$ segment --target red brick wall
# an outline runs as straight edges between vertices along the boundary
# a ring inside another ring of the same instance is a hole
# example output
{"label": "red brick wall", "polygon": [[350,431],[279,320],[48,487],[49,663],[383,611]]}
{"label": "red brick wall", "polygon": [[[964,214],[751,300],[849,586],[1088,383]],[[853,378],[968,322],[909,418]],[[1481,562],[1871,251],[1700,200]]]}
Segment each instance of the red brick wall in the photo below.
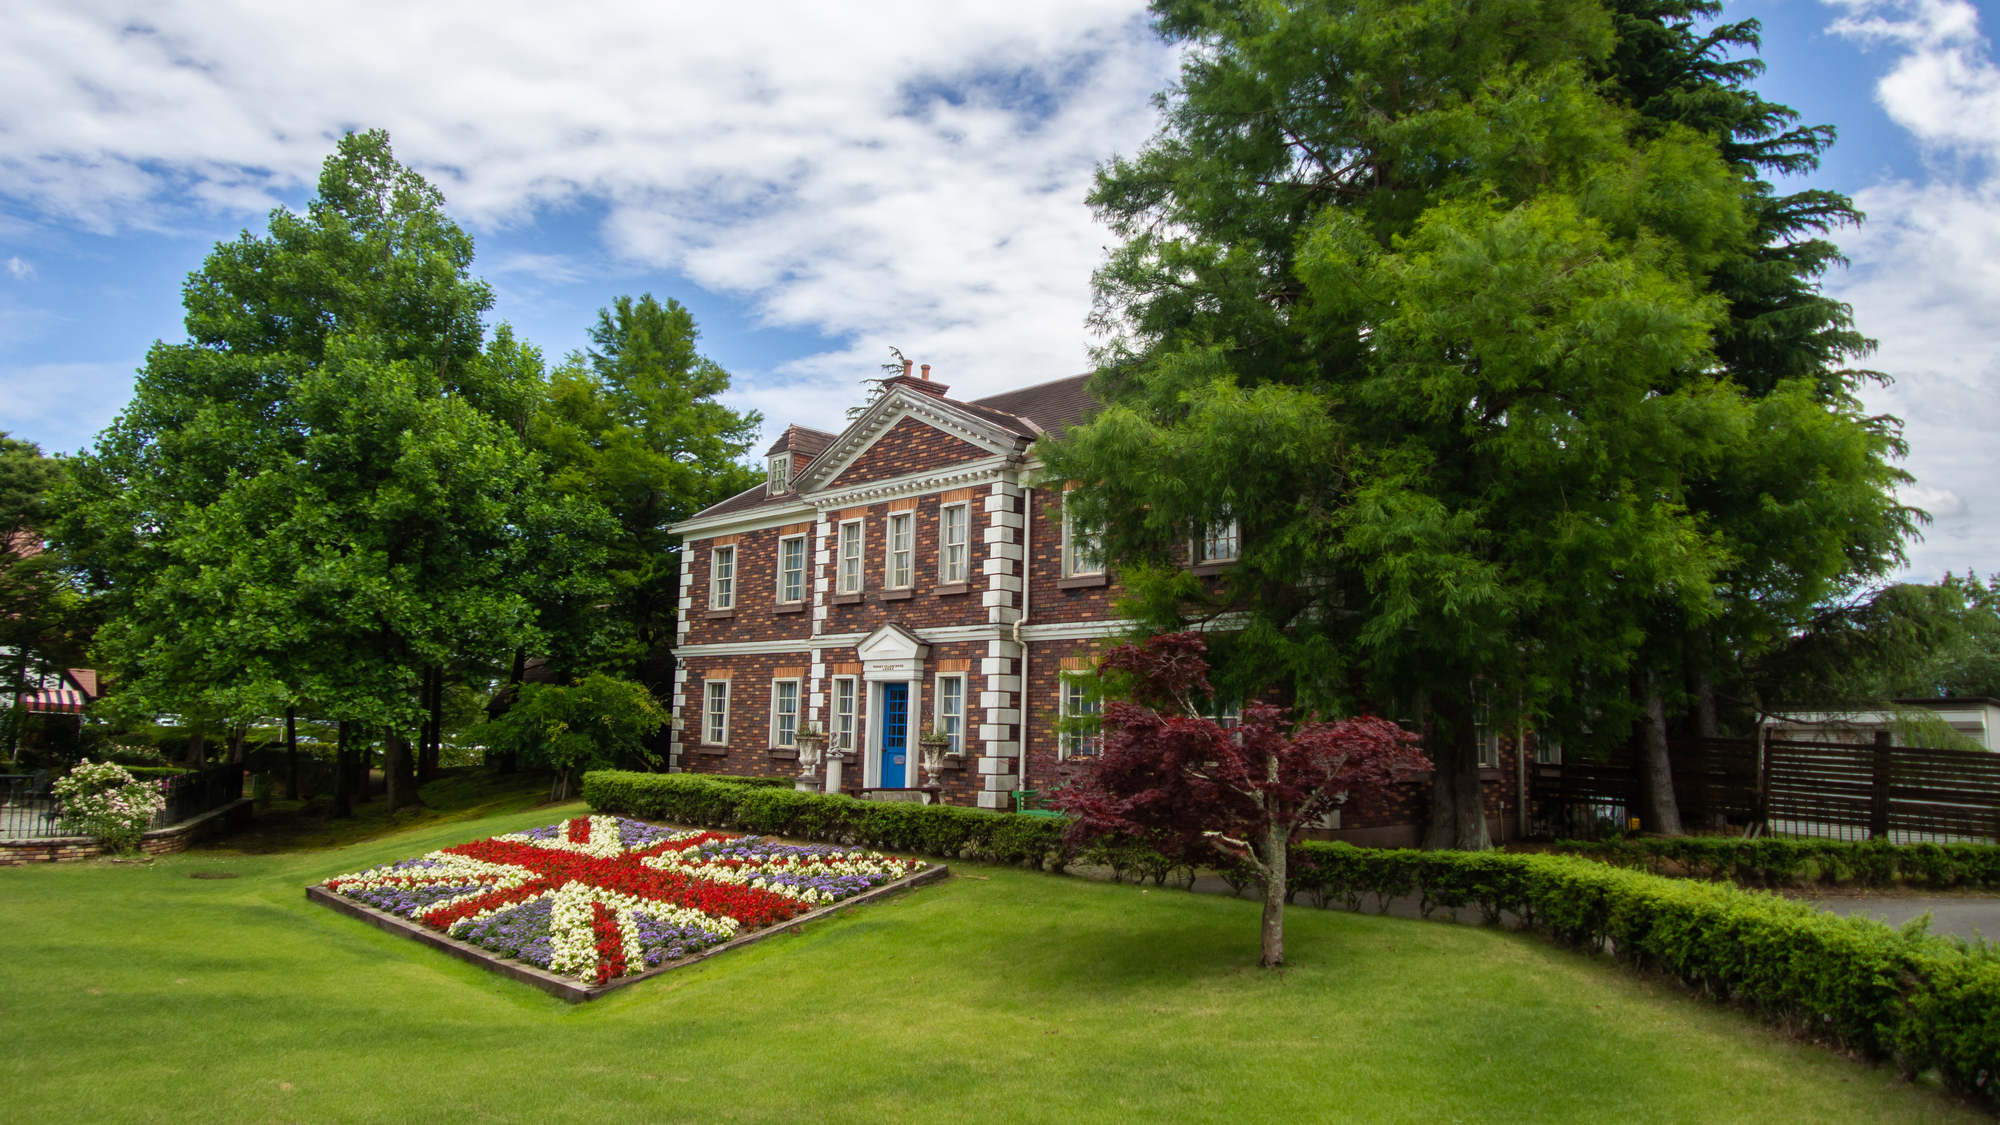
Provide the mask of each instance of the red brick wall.
{"label": "red brick wall", "polygon": [[745,533],[735,538],[735,604],[730,616],[711,618],[712,590],[710,582],[715,539],[690,540],[688,547],[693,564],[692,604],[689,609],[690,630],[681,643],[698,644],[789,638],[799,640],[802,652],[811,633],[812,533],[807,529],[806,601],[800,609],[778,613],[777,588],[780,531],[774,528]]}
{"label": "red brick wall", "polygon": [[[800,770],[794,752],[774,755],[769,745],[771,693],[774,668],[804,667],[804,698],[809,705],[812,688],[809,657],[802,646],[799,654],[696,657],[688,658],[682,763],[687,772],[766,777],[796,777]],[[979,781],[972,761],[981,750],[975,736],[981,713],[977,705],[980,687],[979,662],[986,652],[984,642],[956,642],[933,645],[912,709],[909,782],[921,785],[920,755],[913,740],[935,722],[935,678],[941,661],[969,662],[966,673],[968,750],[962,768],[946,770],[943,782],[947,804],[973,806]],[[720,668],[730,670],[731,692],[729,743],[722,749],[700,745],[707,674]],[[828,700],[816,719],[824,729],[831,729],[832,666],[859,662],[852,647],[825,649],[821,688]],[[843,791],[858,793],[865,775],[858,753],[843,767]],[[858,704],[862,736],[856,750],[865,750],[873,718],[869,713],[867,687],[862,684]]]}
{"label": "red brick wall", "polygon": [[984,491],[977,491],[968,502],[968,577],[963,590],[947,593],[940,580],[941,497],[957,489],[920,496],[913,514],[915,520],[912,574],[909,596],[886,590],[889,502],[865,506],[861,601],[838,605],[839,519],[835,519],[829,539],[827,615],[823,633],[868,633],[891,621],[915,630],[941,626],[983,624],[988,619],[980,597],[987,581],[983,570]]}
{"label": "red brick wall", "polygon": [[992,456],[990,451],[906,416],[898,422],[825,487],[832,489],[910,474],[957,462],[976,460]]}

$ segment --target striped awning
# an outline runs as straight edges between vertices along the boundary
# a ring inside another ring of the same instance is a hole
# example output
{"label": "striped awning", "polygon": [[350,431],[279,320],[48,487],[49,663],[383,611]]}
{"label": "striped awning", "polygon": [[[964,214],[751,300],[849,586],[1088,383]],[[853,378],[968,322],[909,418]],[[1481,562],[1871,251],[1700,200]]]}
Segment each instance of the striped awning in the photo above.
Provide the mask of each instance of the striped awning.
{"label": "striped awning", "polygon": [[83,692],[69,689],[46,689],[23,696],[22,701],[25,710],[33,712],[81,712],[89,698]]}

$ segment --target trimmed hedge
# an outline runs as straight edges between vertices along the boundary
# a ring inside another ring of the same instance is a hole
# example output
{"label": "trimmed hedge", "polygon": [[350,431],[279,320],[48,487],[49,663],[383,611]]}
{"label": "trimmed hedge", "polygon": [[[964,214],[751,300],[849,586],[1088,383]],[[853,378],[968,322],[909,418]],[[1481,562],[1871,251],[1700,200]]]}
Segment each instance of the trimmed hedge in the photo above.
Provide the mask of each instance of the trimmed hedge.
{"label": "trimmed hedge", "polygon": [[1865,886],[1887,886],[2000,888],[2000,847],[1980,844],[1925,844],[1899,845],[1881,841],[1852,842],[1774,838],[1669,837],[1556,842],[1553,850],[1665,875],[1674,866],[1693,877],[1727,879],[1741,884],[1771,887],[1815,883],[1849,883]]}
{"label": "trimmed hedge", "polygon": [[1667,878],[1574,856],[1377,850],[1311,842],[1292,848],[1291,886],[1323,906],[1336,901],[1357,908],[1365,895],[1418,895],[1426,913],[1438,906],[1477,909],[1490,921],[1512,913],[1527,927],[1567,944],[1612,951],[1622,960],[1677,977],[1696,991],[1744,1004],[1816,1037],[1830,1038],[1874,1059],[1892,1059],[1906,1075],[1936,1070],[1947,1086],[2000,1109],[2000,952],[1870,920],[1843,918],[1782,897],[1721,884]]}
{"label": "trimmed hedge", "polygon": [[736,775],[705,774],[700,776],[715,781],[761,788],[778,788],[789,789],[795,786],[792,778],[777,778]]}
{"label": "trimmed hedge", "polygon": [[693,825],[887,848],[936,856],[970,858],[1060,868],[1066,855],[1061,838],[1068,820],[1014,815],[961,807],[862,801],[847,796],[806,794],[788,787],[751,786],[706,775],[597,771],[584,775],[581,795],[595,812],[631,815]]}

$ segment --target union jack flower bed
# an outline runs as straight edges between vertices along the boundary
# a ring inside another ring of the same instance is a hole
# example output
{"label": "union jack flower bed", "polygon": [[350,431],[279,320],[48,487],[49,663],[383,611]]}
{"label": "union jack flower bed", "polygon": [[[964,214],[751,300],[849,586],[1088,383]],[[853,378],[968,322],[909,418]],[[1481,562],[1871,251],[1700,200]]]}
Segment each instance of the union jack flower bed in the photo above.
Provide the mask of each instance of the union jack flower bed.
{"label": "union jack flower bed", "polygon": [[788,845],[758,837],[662,828],[615,816],[586,816],[553,825],[480,840],[326,881],[323,890],[491,952],[596,986],[691,956],[736,938],[913,875],[927,864],[833,845]]}

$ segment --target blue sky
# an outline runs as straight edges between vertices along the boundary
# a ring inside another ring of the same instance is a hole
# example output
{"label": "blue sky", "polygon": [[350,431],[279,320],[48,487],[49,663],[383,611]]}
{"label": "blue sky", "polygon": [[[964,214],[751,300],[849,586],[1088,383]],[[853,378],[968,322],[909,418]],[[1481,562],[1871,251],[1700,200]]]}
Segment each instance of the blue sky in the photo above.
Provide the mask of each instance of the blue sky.
{"label": "blue sky", "polygon": [[[450,0],[365,22],[216,0],[136,6],[84,1],[0,13],[0,428],[58,451],[78,449],[120,409],[149,342],[180,337],[179,282],[216,240],[260,223],[272,204],[298,205],[340,129],[383,124],[403,156],[439,182],[477,242],[503,318],[554,356],[582,345],[596,310],[619,292],[678,297],[697,313],[708,353],[737,375],[736,402],[765,411],[769,425],[831,423],[894,344],[967,394],[987,393],[1084,369],[1089,272],[1108,239],[1081,203],[1094,161],[1138,147],[1154,125],[1147,97],[1171,76],[1172,62],[1131,0],[1038,0],[950,6],[892,2],[836,13],[821,5],[773,3],[750,12],[614,4],[567,9]],[[1984,39],[1993,3],[1745,0],[1727,11],[1765,23],[1766,95],[1840,128],[1841,141],[1811,183],[1856,194],[1872,217],[1864,233],[1842,235],[1857,264],[1831,283],[1884,346],[1872,363],[1897,376],[1869,405],[1907,418],[1915,499],[1938,517],[1913,554],[1914,573],[2000,568],[2000,527],[1984,507],[2000,456],[1987,450],[2000,384],[2000,214],[1992,159],[2000,150],[2000,81]]]}

